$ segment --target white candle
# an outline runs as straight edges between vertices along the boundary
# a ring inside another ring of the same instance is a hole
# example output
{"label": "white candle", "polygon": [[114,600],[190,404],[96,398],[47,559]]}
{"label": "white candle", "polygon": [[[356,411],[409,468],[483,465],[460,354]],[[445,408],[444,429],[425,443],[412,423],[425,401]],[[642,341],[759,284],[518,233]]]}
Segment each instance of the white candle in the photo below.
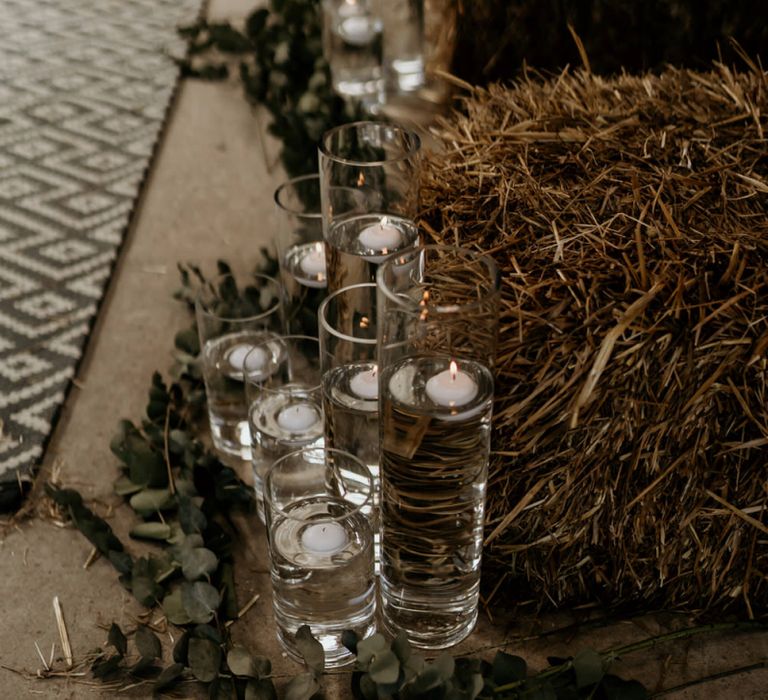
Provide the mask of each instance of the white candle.
{"label": "white candle", "polygon": [[310,279],[299,279],[300,282],[308,286],[319,287],[326,285],[326,263],[324,247],[322,243],[318,243],[303,255],[300,260],[299,266],[303,273],[307,275]]}
{"label": "white candle", "polygon": [[378,380],[377,367],[375,366],[368,370],[363,370],[354,375],[351,379],[349,384],[352,392],[361,398],[371,400],[378,398]]}
{"label": "white candle", "polygon": [[310,525],[302,532],[301,537],[302,545],[306,551],[313,553],[324,554],[333,554],[342,550],[348,542],[348,538],[344,529],[340,524],[331,521],[329,522],[317,523]]}
{"label": "white candle", "polygon": [[[402,238],[402,233],[398,227],[390,223],[385,215],[378,223],[370,225],[363,229],[358,236],[358,240],[361,247],[377,253],[381,253],[385,256],[396,249],[401,244]],[[373,257],[368,258],[375,261],[384,258],[379,256]]]}
{"label": "white candle", "polygon": [[280,427],[284,429],[295,433],[304,432],[316,425],[320,417],[315,407],[307,402],[293,404],[278,411],[277,422]]}
{"label": "white candle", "polygon": [[338,33],[346,42],[354,46],[365,46],[370,43],[375,34],[374,24],[371,18],[366,14],[354,14],[342,20],[339,26]]}
{"label": "white candle", "polygon": [[452,360],[448,369],[433,376],[426,382],[426,394],[432,401],[441,406],[452,407],[457,407],[465,405],[474,399],[478,392],[478,385],[468,374],[458,369],[456,362]]}
{"label": "white candle", "polygon": [[240,343],[231,347],[227,353],[226,360],[236,375],[242,377],[244,368],[247,374],[256,373],[262,371],[267,361],[267,354],[262,348],[258,348],[248,343]]}

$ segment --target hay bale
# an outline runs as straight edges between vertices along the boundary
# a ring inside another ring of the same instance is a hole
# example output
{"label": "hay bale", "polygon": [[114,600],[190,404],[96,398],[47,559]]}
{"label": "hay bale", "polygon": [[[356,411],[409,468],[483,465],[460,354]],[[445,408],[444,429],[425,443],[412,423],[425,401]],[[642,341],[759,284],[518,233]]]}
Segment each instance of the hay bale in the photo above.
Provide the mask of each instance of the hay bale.
{"label": "hay bale", "polygon": [[768,611],[768,480],[768,140],[768,75],[751,62],[742,74],[717,64],[707,73],[671,68],[658,75],[597,77],[585,71],[567,72],[548,80],[532,73],[509,88],[475,89],[461,110],[436,130],[445,149],[427,162],[423,227],[436,242],[454,242],[492,253],[504,271],[494,444],[488,500],[484,581],[493,596],[509,592],[509,603],[530,600],[543,607],[596,601],[630,608],[736,609],[751,616]]}

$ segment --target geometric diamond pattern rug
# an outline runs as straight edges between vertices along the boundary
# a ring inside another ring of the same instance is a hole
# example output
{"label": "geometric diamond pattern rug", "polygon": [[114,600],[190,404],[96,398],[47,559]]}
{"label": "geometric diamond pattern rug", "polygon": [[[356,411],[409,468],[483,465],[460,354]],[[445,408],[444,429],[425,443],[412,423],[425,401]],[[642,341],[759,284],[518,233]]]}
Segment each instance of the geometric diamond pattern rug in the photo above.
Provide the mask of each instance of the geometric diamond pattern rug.
{"label": "geometric diamond pattern rug", "polygon": [[175,29],[195,19],[204,0],[0,0],[0,510],[16,501],[34,472],[77,367],[179,78],[173,56],[182,56],[186,47]]}

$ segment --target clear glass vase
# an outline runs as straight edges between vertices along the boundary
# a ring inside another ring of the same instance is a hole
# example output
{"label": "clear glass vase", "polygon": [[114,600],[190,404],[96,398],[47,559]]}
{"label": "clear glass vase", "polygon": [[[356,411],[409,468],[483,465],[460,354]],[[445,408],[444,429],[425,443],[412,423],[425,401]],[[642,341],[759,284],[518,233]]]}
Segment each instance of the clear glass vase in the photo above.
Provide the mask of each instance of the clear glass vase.
{"label": "clear glass vase", "polygon": [[393,633],[404,629],[413,645],[434,649],[445,648],[459,642],[471,632],[477,618],[485,502],[494,386],[493,374],[498,328],[499,272],[491,258],[458,247],[428,246],[393,256],[381,265],[377,276],[380,391],[381,568],[380,579],[383,624]]}

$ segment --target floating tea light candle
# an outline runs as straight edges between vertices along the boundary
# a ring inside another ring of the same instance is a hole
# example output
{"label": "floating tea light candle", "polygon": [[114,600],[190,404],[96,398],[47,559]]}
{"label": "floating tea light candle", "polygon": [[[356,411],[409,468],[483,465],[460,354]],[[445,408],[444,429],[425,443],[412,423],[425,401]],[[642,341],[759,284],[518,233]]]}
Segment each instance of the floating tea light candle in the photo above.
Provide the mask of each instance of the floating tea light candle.
{"label": "floating tea light candle", "polygon": [[298,279],[299,282],[307,286],[318,287],[325,286],[326,282],[326,264],[324,247],[322,243],[316,243],[302,256],[299,262],[299,268],[309,277]]}
{"label": "floating tea light candle", "polygon": [[267,353],[262,349],[248,343],[238,343],[230,348],[226,354],[224,359],[229,367],[226,371],[228,377],[242,382],[244,370],[250,376],[258,375],[264,372],[268,359]]}
{"label": "floating tea light candle", "polygon": [[329,555],[334,554],[344,549],[348,541],[347,535],[343,527],[335,521],[312,524],[305,528],[301,535],[301,544],[308,553]]}
{"label": "floating tea light candle", "polygon": [[368,260],[374,262],[380,262],[391,252],[395,251],[401,245],[403,238],[403,234],[399,227],[390,222],[387,216],[383,216],[379,222],[365,227],[360,233],[358,237],[358,241],[361,247],[374,253],[379,253],[379,255],[370,255],[363,256]]}
{"label": "floating tea light candle", "polygon": [[399,228],[390,222],[387,216],[383,216],[379,222],[365,227],[360,233],[358,239],[363,246],[372,250],[383,251],[396,248],[402,240],[402,234]]}
{"label": "floating tea light candle", "polygon": [[338,28],[338,33],[349,45],[360,47],[364,47],[371,43],[377,33],[376,20],[368,15],[362,13],[349,16],[341,21]]}
{"label": "floating tea light candle", "polygon": [[478,385],[469,375],[459,369],[455,361],[451,360],[449,368],[440,372],[429,379],[426,384],[426,394],[432,401],[441,406],[450,407],[459,407],[471,402],[478,394]]}
{"label": "floating tea light candle", "polygon": [[307,432],[316,427],[320,417],[316,407],[307,402],[303,402],[288,406],[280,410],[277,416],[277,422],[281,429],[295,433]]}
{"label": "floating tea light candle", "polygon": [[350,390],[360,398],[370,400],[378,399],[378,377],[377,366],[370,369],[360,371],[351,378],[349,384]]}

